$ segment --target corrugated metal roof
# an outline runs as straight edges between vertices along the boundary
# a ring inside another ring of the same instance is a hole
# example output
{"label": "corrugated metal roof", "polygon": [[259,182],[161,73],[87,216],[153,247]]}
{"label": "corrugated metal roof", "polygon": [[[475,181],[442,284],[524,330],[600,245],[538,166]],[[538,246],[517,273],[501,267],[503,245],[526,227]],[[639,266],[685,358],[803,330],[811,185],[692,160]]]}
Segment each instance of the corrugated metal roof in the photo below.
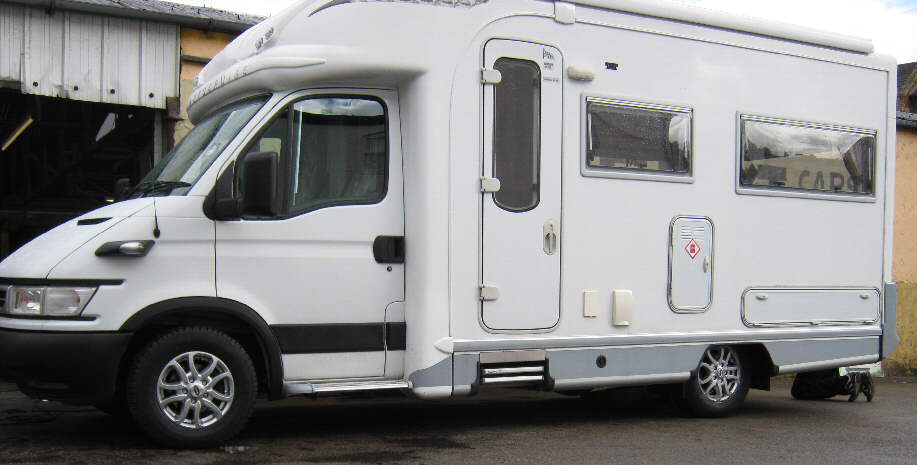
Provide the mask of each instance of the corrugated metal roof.
{"label": "corrugated metal roof", "polygon": [[155,0],[2,0],[5,2],[49,10],[75,11],[103,15],[164,22],[203,29],[228,32],[240,32],[264,19],[262,17],[212,8],[178,4]]}
{"label": "corrugated metal roof", "polygon": [[42,9],[0,3],[0,81],[19,81],[22,93],[88,101],[165,108],[167,97],[178,97],[179,52],[179,25],[163,22],[101,15],[67,10],[49,14]]}

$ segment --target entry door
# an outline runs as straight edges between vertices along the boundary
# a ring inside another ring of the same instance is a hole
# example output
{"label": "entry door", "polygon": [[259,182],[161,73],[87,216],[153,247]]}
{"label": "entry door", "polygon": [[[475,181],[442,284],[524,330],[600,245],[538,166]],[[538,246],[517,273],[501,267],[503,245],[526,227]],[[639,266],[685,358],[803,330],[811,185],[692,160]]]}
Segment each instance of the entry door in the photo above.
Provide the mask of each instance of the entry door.
{"label": "entry door", "polygon": [[[386,324],[386,308],[404,299],[404,266],[395,256],[403,254],[403,246],[397,241],[404,233],[402,175],[398,105],[394,91],[334,89],[318,93],[305,93],[289,99],[245,149],[250,152],[278,152],[282,159],[279,179],[286,198],[281,216],[216,222],[216,279],[218,296],[242,302],[256,310],[270,325],[281,346],[285,380],[311,380],[382,377],[388,348],[404,351],[403,331],[398,332],[402,341],[386,340],[398,335],[386,334],[387,329],[399,325]],[[403,328],[403,313],[398,322]]]}
{"label": "entry door", "polygon": [[486,43],[484,69],[484,144],[482,188],[483,194],[483,245],[482,320],[486,327],[495,330],[534,330],[551,328],[558,323],[561,255],[561,191],[562,59],[559,50],[549,46],[527,42],[494,39]]}

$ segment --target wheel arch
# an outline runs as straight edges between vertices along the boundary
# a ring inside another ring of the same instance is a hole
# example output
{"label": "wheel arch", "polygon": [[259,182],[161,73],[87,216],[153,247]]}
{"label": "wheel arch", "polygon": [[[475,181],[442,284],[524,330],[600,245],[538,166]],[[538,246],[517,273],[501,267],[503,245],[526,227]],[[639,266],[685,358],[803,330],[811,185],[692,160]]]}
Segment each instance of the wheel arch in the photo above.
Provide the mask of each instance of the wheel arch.
{"label": "wheel arch", "polygon": [[135,351],[153,337],[166,329],[183,325],[196,325],[207,326],[224,331],[237,338],[244,348],[251,353],[258,374],[264,381],[263,387],[271,400],[283,399],[283,367],[280,346],[271,328],[257,312],[240,302],[216,297],[183,297],[163,301],[150,305],[133,315],[121,326],[120,331],[133,333],[131,344],[119,370],[119,380],[126,371],[124,365]]}
{"label": "wheel arch", "polygon": [[[735,348],[740,354],[744,363],[750,370],[751,375],[749,381],[749,387],[755,389],[769,391],[771,378],[776,375],[776,367],[773,363],[771,356],[764,344],[760,343],[741,343],[737,344],[728,343],[724,344],[710,344],[706,346],[697,363],[699,364],[703,358],[703,355],[709,348],[719,346],[727,346]],[[692,379],[696,374],[697,364],[691,372]]]}
{"label": "wheel arch", "polygon": [[750,343],[748,344],[740,344],[735,346],[751,369],[750,386],[751,388],[769,391],[771,378],[777,373],[769,352],[763,344],[759,343]]}

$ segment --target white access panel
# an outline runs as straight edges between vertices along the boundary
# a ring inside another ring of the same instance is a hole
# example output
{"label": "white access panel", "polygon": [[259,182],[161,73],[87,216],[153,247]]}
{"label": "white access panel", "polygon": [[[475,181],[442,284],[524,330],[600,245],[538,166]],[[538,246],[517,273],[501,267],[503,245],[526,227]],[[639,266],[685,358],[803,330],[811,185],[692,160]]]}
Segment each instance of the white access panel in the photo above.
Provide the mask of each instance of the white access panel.
{"label": "white access panel", "polygon": [[872,323],[878,321],[880,305],[879,291],[875,289],[775,289],[758,288],[747,290],[743,296],[743,320],[747,326],[758,326],[812,324]]}
{"label": "white access panel", "polygon": [[671,309],[678,312],[698,312],[706,310],[710,305],[712,296],[713,254],[713,227],[710,219],[697,217],[677,217],[671,222],[669,248],[669,302]]}

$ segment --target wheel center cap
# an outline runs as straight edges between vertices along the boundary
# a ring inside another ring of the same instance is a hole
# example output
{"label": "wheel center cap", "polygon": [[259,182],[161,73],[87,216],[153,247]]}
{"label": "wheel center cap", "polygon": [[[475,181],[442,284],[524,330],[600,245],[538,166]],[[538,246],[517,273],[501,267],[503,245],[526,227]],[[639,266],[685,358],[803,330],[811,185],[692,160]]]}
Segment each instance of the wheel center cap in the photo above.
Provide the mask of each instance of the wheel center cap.
{"label": "wheel center cap", "polygon": [[204,388],[200,384],[196,383],[190,387],[189,391],[192,397],[197,398],[201,397],[202,396],[204,392]]}

